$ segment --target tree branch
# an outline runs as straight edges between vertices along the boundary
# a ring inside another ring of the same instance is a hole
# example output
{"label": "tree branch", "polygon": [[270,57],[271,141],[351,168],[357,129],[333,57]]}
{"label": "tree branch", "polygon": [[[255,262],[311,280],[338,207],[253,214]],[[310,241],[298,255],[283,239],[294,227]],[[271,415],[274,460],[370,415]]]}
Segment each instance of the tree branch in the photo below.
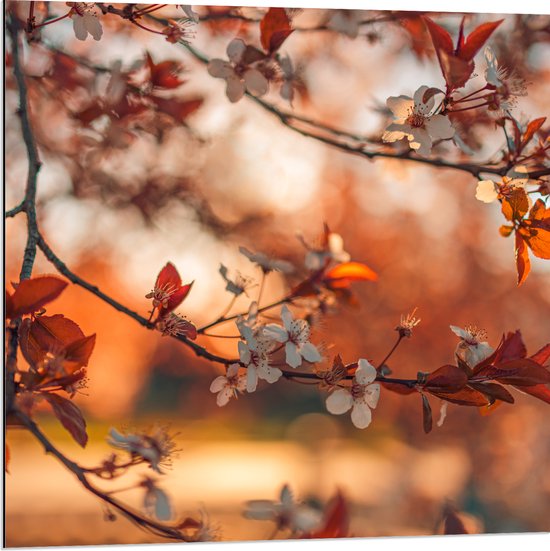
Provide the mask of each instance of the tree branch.
{"label": "tree branch", "polygon": [[[155,330],[155,324],[122,304],[103,292],[96,286],[86,281],[71,271],[61,259],[55,255],[40,233],[38,233],[38,246],[42,251],[48,260],[53,264],[55,268],[71,282],[85,289],[99,298],[117,310],[133,319],[146,328],[151,330]],[[220,363],[228,365],[239,360],[224,358],[208,352],[205,348],[188,339],[183,336],[171,336],[184,344],[192,350],[196,356],[202,357],[213,362]]]}
{"label": "tree branch", "polygon": [[32,419],[18,410],[16,414],[18,418],[23,424],[43,446],[45,452],[54,456],[62,463],[65,468],[72,472],[84,488],[140,527],[154,535],[178,541],[194,541],[185,537],[177,528],[162,524],[149,519],[141,515],[110,495],[102,491],[90,483],[85,470],[76,463],[68,458],[59,450],[51,442]]}
{"label": "tree branch", "polygon": [[10,17],[8,28],[11,42],[13,58],[13,71],[19,91],[19,114],[21,121],[22,136],[26,147],[29,165],[25,196],[18,212],[25,210],[27,217],[27,225],[28,235],[20,275],[20,280],[28,279],[31,275],[36,254],[38,232],[36,218],[36,202],[37,180],[41,164],[35,139],[33,133],[29,115],[28,93],[22,66],[19,56],[19,26],[17,21],[14,17]]}

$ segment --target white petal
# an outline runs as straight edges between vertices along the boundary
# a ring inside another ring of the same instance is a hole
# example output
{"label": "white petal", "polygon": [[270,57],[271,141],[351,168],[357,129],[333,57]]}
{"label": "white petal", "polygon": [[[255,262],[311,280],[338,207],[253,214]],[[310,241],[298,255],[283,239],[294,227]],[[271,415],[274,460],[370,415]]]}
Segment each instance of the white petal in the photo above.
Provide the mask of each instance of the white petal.
{"label": "white petal", "polygon": [[248,393],[252,393],[256,390],[258,381],[258,376],[256,368],[250,365],[247,370],[247,374],[246,389]]}
{"label": "white petal", "polygon": [[237,63],[241,61],[242,56],[246,49],[246,45],[242,40],[238,39],[233,39],[235,40],[231,41],[227,47],[227,53],[229,60],[233,62],[233,63]]}
{"label": "white petal", "polygon": [[207,69],[209,74],[214,77],[227,79],[229,76],[234,75],[234,70],[231,64],[224,60],[220,59],[214,59],[209,62]]}
{"label": "white petal", "polygon": [[429,88],[428,86],[422,86],[418,88],[413,97],[415,107],[415,111],[423,114],[427,114],[431,112],[435,103],[435,99],[433,95],[426,103],[423,100],[424,95]]}
{"label": "white petal", "polygon": [[386,129],[382,137],[382,140],[389,143],[401,140],[402,139],[409,135],[409,131],[410,127],[407,125],[392,123]]}
{"label": "white petal", "polygon": [[342,236],[339,234],[331,232],[328,237],[328,247],[331,253],[336,254],[343,252],[344,248],[344,242]]}
{"label": "white petal", "polygon": [[123,443],[123,444],[127,443],[127,437],[122,434],[114,428],[109,429],[109,435],[113,442],[114,443]]}
{"label": "white petal", "polygon": [[307,342],[300,347],[300,353],[305,360],[312,363],[320,362],[323,359],[317,348],[310,342]]}
{"label": "white petal", "polygon": [[440,416],[438,421],[437,422],[437,426],[440,427],[442,426],[447,416],[448,402],[444,401],[443,400],[441,405],[440,412]]}
{"label": "white petal", "polygon": [[279,325],[275,324],[267,324],[263,329],[263,333],[266,337],[277,341],[281,343],[288,341],[288,331]]}
{"label": "white petal", "polygon": [[236,376],[240,367],[240,365],[236,363],[230,365],[227,370],[227,377],[230,378]]}
{"label": "white petal", "polygon": [[415,128],[414,126],[411,130],[411,135],[409,135],[409,146],[423,156],[428,156],[431,152],[432,142],[431,138],[429,134],[426,129],[420,128]]}
{"label": "white petal", "polygon": [[353,399],[350,392],[345,389],[337,389],[329,395],[326,401],[326,405],[327,409],[330,413],[338,415],[342,414],[346,412],[352,407],[353,403]]}
{"label": "white petal", "polygon": [[265,76],[259,71],[255,69],[250,69],[244,73],[244,80],[247,91],[256,96],[261,96],[267,93],[269,87],[269,83]]}
{"label": "white petal", "polygon": [[77,39],[82,41],[86,40],[88,34],[83,17],[75,14],[71,18],[73,22],[73,28],[75,35]]}
{"label": "white petal", "polygon": [[478,182],[475,195],[476,199],[485,203],[491,203],[498,199],[498,193],[496,184],[491,180],[484,180]]}
{"label": "white petal", "polygon": [[245,518],[253,519],[258,520],[269,520],[275,517],[277,513],[277,509],[274,502],[269,500],[251,500],[246,503],[247,509],[244,513]]}
{"label": "white petal", "polygon": [[455,326],[451,325],[450,328],[453,333],[459,337],[463,339],[467,339],[471,337],[471,335],[465,330],[457,326]]}
{"label": "white petal", "polygon": [[365,401],[370,408],[375,409],[378,403],[380,395],[380,385],[376,383],[377,384],[372,384],[367,387],[364,397]]}
{"label": "white petal", "polygon": [[433,140],[445,139],[449,139],[453,137],[455,133],[455,130],[447,116],[437,114],[430,118],[426,122],[426,127],[430,135]]}
{"label": "white petal", "polygon": [[103,33],[103,30],[100,22],[97,16],[89,14],[83,15],[83,18],[85,27],[87,31],[96,41],[100,40]]}
{"label": "white petal", "polygon": [[305,256],[304,265],[308,270],[315,271],[319,269],[323,266],[326,256],[324,253],[315,251],[308,251]]}
{"label": "white petal", "polygon": [[219,392],[216,399],[216,402],[219,407],[223,407],[224,406],[229,402],[230,398],[234,396],[233,390],[229,387],[226,387]]}
{"label": "white petal", "polygon": [[213,380],[210,386],[210,392],[216,393],[221,391],[227,384],[227,378],[224,376],[219,376]]}
{"label": "white petal", "polygon": [[319,511],[303,505],[301,505],[294,508],[292,518],[292,522],[295,530],[301,532],[310,532],[319,526],[322,519],[322,516]]}
{"label": "white petal", "polygon": [[355,373],[355,378],[358,383],[364,385],[371,383],[376,379],[377,373],[376,368],[365,359],[359,359],[358,363],[358,367]]}
{"label": "white petal", "polygon": [[287,342],[285,346],[286,359],[286,363],[291,367],[295,368],[301,365],[302,361],[302,358],[298,352],[296,344],[292,342]]}
{"label": "white petal", "polygon": [[244,342],[240,341],[239,340],[238,347],[238,348],[240,360],[244,365],[248,365],[249,364],[251,359],[251,355],[249,347]]}
{"label": "white petal", "polygon": [[281,311],[281,318],[283,322],[284,326],[287,331],[290,331],[292,327],[293,317],[293,316],[286,304],[282,306]]}
{"label": "white petal", "polygon": [[366,428],[370,423],[372,419],[371,409],[364,403],[355,403],[352,409],[351,418],[353,423],[357,428],[362,429]]}
{"label": "white petal", "polygon": [[414,106],[414,102],[412,98],[402,95],[397,97],[390,97],[386,100],[386,104],[388,108],[392,111],[396,119],[400,120],[402,122],[407,118],[412,111]]}
{"label": "white petal", "polygon": [[158,520],[165,521],[170,520],[172,516],[172,512],[170,502],[167,494],[161,489],[157,488],[155,492],[156,494],[155,515]]}
{"label": "white petal", "polygon": [[275,367],[269,367],[267,364],[263,365],[257,370],[258,376],[260,378],[271,384],[275,383],[280,379],[282,375],[282,371]]}
{"label": "white petal", "polygon": [[234,103],[240,100],[244,95],[245,91],[245,87],[244,82],[234,73],[226,78],[226,94],[230,102]]}

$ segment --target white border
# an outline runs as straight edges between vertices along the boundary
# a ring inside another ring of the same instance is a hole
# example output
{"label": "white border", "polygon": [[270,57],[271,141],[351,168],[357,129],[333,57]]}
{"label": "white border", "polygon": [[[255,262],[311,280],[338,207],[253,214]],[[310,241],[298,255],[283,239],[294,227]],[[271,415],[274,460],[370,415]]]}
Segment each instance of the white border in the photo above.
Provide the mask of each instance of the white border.
{"label": "white border", "polygon": [[[451,3],[446,3],[441,0],[269,0],[213,0],[209,2],[192,3],[196,6],[206,5],[225,6],[272,7],[315,8],[333,9],[337,8],[375,10],[434,11],[484,13],[537,14],[550,14],[550,0],[523,0],[519,1],[505,0],[462,0]],[[182,4],[181,0],[164,0],[164,3],[175,4]],[[63,3],[66,0],[49,0]]]}
{"label": "white border", "polygon": [[[465,546],[469,551],[486,550],[489,546],[504,551],[524,547],[530,551],[540,551],[550,549],[550,532],[535,534],[504,534],[471,536],[363,538],[335,540],[256,542],[258,541],[192,544],[191,550],[204,548],[223,551],[255,550],[276,551],[331,551],[335,546],[346,551],[368,550],[373,551],[400,551],[405,548],[409,551],[464,551]],[[451,5],[438,0],[310,0],[252,0],[213,0],[209,2],[201,2],[192,5],[245,6],[258,7],[262,6],[277,7],[329,8],[403,10],[493,13],[550,14],[550,0],[522,0],[516,3],[509,0],[501,0],[497,3],[493,0],[462,0]],[[188,544],[166,544],[136,545],[84,546],[32,548],[46,551],[58,549],[81,549],[85,550],[130,551],[144,549],[152,551],[166,551],[170,548],[177,547],[187,548]],[[181,0],[163,0],[167,3],[174,4],[181,3]],[[66,0],[49,0],[61,2]]]}

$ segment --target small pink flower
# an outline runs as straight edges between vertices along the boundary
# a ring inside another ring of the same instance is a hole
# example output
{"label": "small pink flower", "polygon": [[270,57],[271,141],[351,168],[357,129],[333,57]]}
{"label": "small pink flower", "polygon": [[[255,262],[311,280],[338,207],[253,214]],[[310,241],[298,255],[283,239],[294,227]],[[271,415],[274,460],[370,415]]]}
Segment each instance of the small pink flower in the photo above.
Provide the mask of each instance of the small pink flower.
{"label": "small pink flower", "polygon": [[366,359],[359,359],[358,366],[351,387],[340,388],[332,392],[326,401],[327,410],[331,413],[338,415],[345,413],[351,409],[351,418],[354,425],[360,429],[366,428],[370,423],[372,418],[371,409],[377,408],[380,392],[380,386],[378,383],[372,384],[375,380],[377,375],[376,369]]}
{"label": "small pink flower", "polygon": [[229,61],[218,59],[212,59],[208,65],[208,71],[210,75],[216,78],[223,78],[226,82],[226,94],[229,100],[234,103],[240,100],[244,95],[247,92],[255,96],[261,96],[267,93],[269,87],[269,83],[266,77],[256,68],[251,66],[259,59],[248,60],[246,55],[250,48],[241,39],[234,39],[227,47],[227,53]]}
{"label": "small pink flower", "polygon": [[213,393],[217,393],[216,401],[218,406],[225,406],[229,401],[231,397],[237,397],[237,392],[244,392],[246,389],[246,374],[239,375],[240,364],[233,364],[228,367],[225,377],[224,375],[219,376],[211,383],[210,390]]}
{"label": "small pink flower", "polygon": [[424,102],[424,96],[429,87],[423,85],[415,93],[413,99],[407,96],[389,97],[386,104],[394,114],[394,121],[386,129],[382,138],[384,142],[394,142],[404,138],[408,139],[410,148],[416,151],[421,155],[426,156],[431,152],[433,141],[453,138],[455,131],[447,116],[435,113],[435,99],[433,95]]}
{"label": "small pink flower", "polygon": [[470,367],[474,367],[493,353],[494,349],[484,340],[487,336],[485,331],[474,326],[468,326],[464,329],[451,325],[450,330],[461,339],[456,349],[456,354],[467,363]]}

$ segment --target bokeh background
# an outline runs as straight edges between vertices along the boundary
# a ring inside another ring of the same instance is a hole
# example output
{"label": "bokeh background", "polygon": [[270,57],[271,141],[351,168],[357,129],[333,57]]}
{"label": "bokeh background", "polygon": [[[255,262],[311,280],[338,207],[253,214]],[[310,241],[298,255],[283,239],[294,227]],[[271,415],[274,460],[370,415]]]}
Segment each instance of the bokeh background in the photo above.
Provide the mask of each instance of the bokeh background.
{"label": "bokeh background", "polygon": [[[237,250],[242,245],[291,260],[302,271],[304,250],[297,233],[314,242],[326,222],[345,239],[346,250],[379,273],[379,282],[356,285],[357,307],[344,305],[315,324],[313,342],[322,342],[328,359],[339,352],[348,363],[361,356],[380,361],[392,345],[399,317],[417,307],[421,323],[389,363],[396,376],[410,377],[452,361],[457,340],[448,326],[474,324],[486,329],[493,346],[505,331],[520,329],[529,350],[534,352],[549,340],[550,268],[536,258],[526,284],[516,289],[512,241],[499,237],[500,208],[474,200],[475,180],[466,174],[413,163],[355,158],[294,133],[246,98],[233,106],[225,97],[223,80],[214,79],[183,48],[105,16],[102,41],[76,41],[69,20],[43,29],[41,42],[24,45],[24,55],[42,161],[38,194],[39,224],[52,248],[76,273],[145,316],[150,302],[145,298],[165,261],[174,262],[185,281],[196,282],[181,311],[199,326],[216,318],[230,300],[218,271],[220,262],[260,282],[258,272]],[[81,451],[45,410],[37,415],[46,432],[70,456],[92,466],[109,452],[105,439],[110,426],[143,428],[158,423],[170,423],[181,451],[161,483],[182,515],[204,506],[227,539],[262,539],[271,532],[270,524],[241,519],[245,499],[274,498],[287,481],[300,498],[323,503],[340,487],[351,503],[353,536],[432,534],[447,498],[466,513],[472,532],[521,532],[550,530],[550,429],[547,405],[515,391],[516,405],[504,405],[485,418],[475,409],[450,405],[446,422],[429,435],[423,434],[420,399],[384,392],[369,429],[356,431],[347,416],[330,416],[317,389],[282,381],[218,409],[208,387],[220,368],[193,356],[183,345],[148,331],[74,285],[48,308],[76,320],[86,334],[98,333],[86,393],[75,398],[89,420],[90,443]],[[421,85],[442,86],[436,59],[415,55],[409,36],[399,24],[373,24],[356,39],[328,32],[293,33],[282,49],[303,66],[308,98],[296,98],[294,108],[311,117],[362,134],[379,136],[387,120],[383,108],[388,95],[411,94]],[[6,434],[12,457],[6,481],[6,534],[8,546],[122,543],[155,541],[123,519],[107,522],[102,507],[27,434],[17,428]],[[83,130],[69,114],[105,91],[106,79],[92,70],[85,74],[77,94],[51,76],[51,47],[68,52],[94,66],[130,68],[149,51],[155,61],[179,59],[187,69],[180,97],[204,97],[204,104],[182,125],[134,130],[130,140],[108,142],[104,128]],[[517,64],[530,81],[528,96],[521,98],[515,113],[530,119],[550,113],[550,46],[548,39],[528,40],[525,35],[550,26],[549,16],[503,16],[469,15],[468,25],[506,18],[492,44],[506,56],[513,49]],[[16,110],[17,92],[8,71],[6,98],[6,206],[11,207],[22,198],[27,167]],[[237,34],[257,42],[257,30],[231,20],[219,26],[199,24],[192,44],[211,57],[223,57],[227,43]],[[6,280],[17,280],[26,235],[24,217],[6,221]],[[473,159],[488,159],[503,145],[502,133],[489,124],[475,129],[479,147]],[[296,280],[273,274],[267,280],[262,301],[277,300]],[[200,337],[199,343],[218,354],[235,355],[235,340]],[[306,10],[296,18],[296,24],[313,25],[327,16],[326,10]],[[456,31],[461,16],[450,14],[433,17]],[[39,253],[34,273],[55,271]],[[439,150],[446,158],[459,159],[458,149],[448,144]],[[240,297],[233,311],[246,311],[249,299]],[[64,13],[64,3],[51,3],[50,13]],[[139,504],[139,492],[126,492],[129,503]],[[252,18],[266,10],[243,9]],[[285,107],[275,91],[268,98]],[[217,330],[234,335],[234,325]],[[477,72],[482,79],[483,61],[479,59]]]}

